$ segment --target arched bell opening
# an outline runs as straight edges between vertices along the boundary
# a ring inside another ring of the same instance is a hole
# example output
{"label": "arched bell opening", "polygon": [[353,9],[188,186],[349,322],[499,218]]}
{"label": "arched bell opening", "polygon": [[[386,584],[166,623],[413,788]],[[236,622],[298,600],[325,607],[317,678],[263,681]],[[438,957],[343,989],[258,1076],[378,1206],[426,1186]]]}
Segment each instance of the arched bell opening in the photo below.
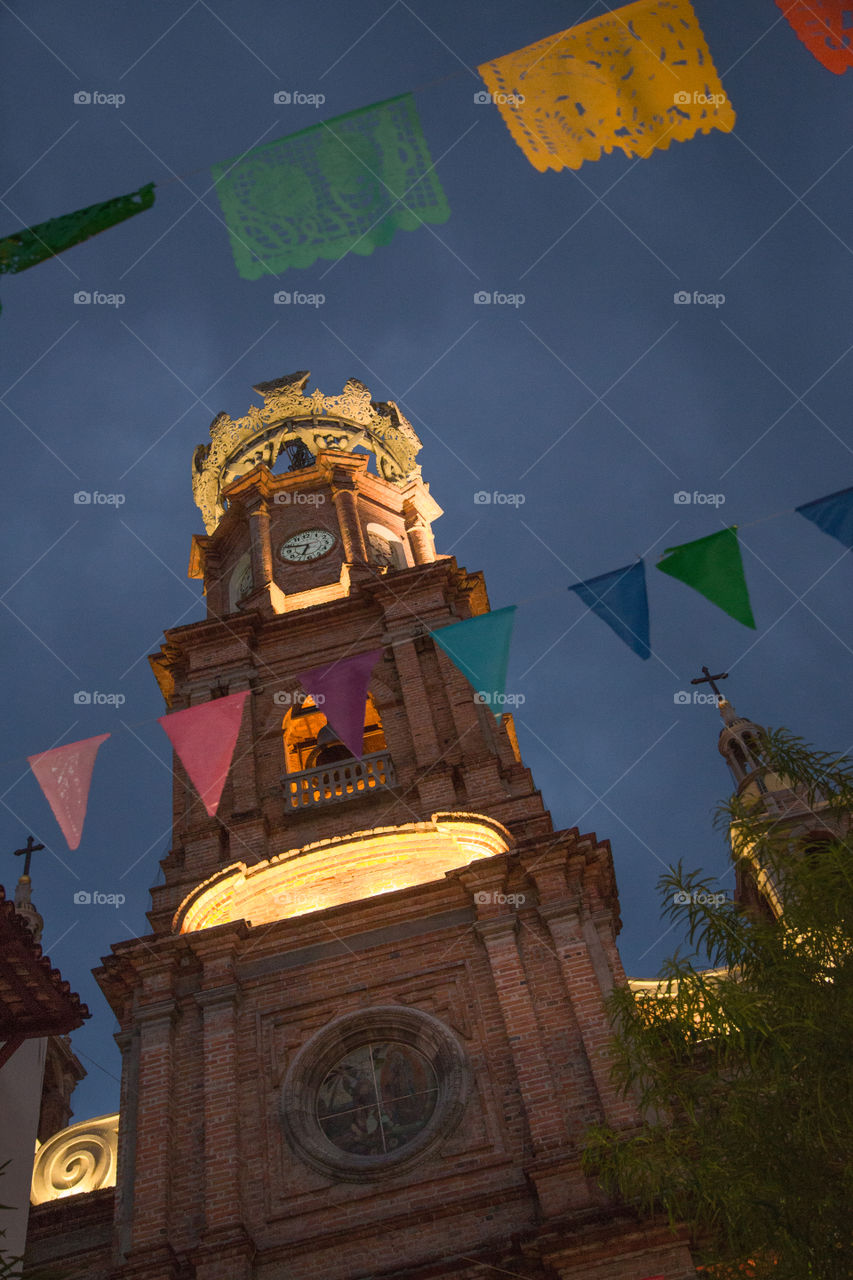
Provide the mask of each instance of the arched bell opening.
{"label": "arched bell opening", "polygon": [[[317,707],[311,698],[307,697],[302,703],[291,708],[284,717],[282,726],[285,765],[288,775],[353,759],[352,751],[340,740],[321,709]],[[364,756],[386,750],[386,742],[381,720],[372,695],[367,695],[364,726]]]}

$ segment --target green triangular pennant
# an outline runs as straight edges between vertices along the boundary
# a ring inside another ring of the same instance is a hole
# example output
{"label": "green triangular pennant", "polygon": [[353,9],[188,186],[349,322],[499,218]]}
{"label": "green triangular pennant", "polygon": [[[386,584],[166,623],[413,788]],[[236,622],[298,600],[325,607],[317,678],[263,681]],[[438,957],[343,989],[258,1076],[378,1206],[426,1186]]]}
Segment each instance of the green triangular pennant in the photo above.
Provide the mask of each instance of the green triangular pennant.
{"label": "green triangular pennant", "polygon": [[17,273],[58,254],[142,211],[149,209],[154,203],[154,184],[150,183],[136,191],[36,225],[0,239],[0,272]]}
{"label": "green triangular pennant", "polygon": [[477,700],[488,705],[498,718],[506,711],[505,689],[510,646],[516,606],[509,606],[429,632],[434,640],[472,684],[476,692]]}
{"label": "green triangular pennant", "polygon": [[667,559],[657,563],[657,568],[698,591],[718,607],[745,626],[755,629],[756,625],[751,609],[735,525],[719,532],[691,542],[667,549]]}

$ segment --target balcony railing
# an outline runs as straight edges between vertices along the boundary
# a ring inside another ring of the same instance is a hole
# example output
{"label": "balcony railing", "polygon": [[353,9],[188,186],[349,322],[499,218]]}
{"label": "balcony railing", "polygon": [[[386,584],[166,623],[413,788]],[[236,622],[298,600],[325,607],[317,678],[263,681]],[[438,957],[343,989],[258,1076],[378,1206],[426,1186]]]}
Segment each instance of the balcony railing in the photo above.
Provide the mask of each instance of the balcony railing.
{"label": "balcony railing", "polygon": [[393,786],[396,782],[392,760],[387,750],[366,755],[360,759],[346,760],[287,775],[282,779],[289,808],[294,809],[308,806],[338,803]]}

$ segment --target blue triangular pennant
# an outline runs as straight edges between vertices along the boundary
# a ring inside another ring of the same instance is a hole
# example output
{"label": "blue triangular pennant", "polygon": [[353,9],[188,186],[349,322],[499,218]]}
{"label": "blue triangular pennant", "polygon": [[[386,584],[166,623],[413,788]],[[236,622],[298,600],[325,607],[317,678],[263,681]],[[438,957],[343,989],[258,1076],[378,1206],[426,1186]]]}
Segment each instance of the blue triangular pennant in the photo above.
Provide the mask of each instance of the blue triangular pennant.
{"label": "blue triangular pennant", "polygon": [[853,488],[848,488],[797,507],[796,511],[815,524],[825,532],[838,540],[849,549],[853,547]]}
{"label": "blue triangular pennant", "polygon": [[480,701],[488,705],[496,716],[500,717],[506,709],[504,696],[512,631],[516,606],[509,606],[429,632],[434,640],[472,684]]}
{"label": "blue triangular pennant", "polygon": [[640,560],[634,564],[572,585],[568,590],[575,591],[588,608],[598,616],[642,659],[650,658],[649,618],[644,563]]}

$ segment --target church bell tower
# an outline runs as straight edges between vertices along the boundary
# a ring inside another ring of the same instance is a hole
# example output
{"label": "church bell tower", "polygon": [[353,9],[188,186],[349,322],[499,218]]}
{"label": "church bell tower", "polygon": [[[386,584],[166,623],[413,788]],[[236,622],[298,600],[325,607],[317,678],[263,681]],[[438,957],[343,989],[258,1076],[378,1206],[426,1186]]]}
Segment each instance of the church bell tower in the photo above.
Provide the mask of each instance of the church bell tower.
{"label": "church bell tower", "polygon": [[[720,695],[718,707],[723,723],[718,742],[718,750],[728,765],[735,783],[735,794],[744,806],[754,814],[767,820],[780,832],[785,832],[792,848],[806,852],[824,842],[848,834],[849,820],[840,821],[827,800],[809,804],[804,788],[770,769],[762,754],[761,742],[764,728],[748,718],[740,716],[728,700]],[[737,833],[733,824],[731,835],[736,878],[735,899],[745,909],[769,919],[778,919],[784,910],[784,888],[777,875],[757,862],[754,855],[737,857]]]}
{"label": "church bell tower", "polygon": [[[116,944],[96,976],[121,1026],[123,1073],[114,1235],[108,1280],[314,1280],[481,1278],[507,1272],[534,1280],[681,1280],[694,1273],[684,1241],[613,1204],[581,1171],[579,1145],[590,1122],[635,1126],[637,1110],[610,1082],[605,996],[625,979],[614,941],[621,922],[609,844],[576,829],[556,830],[519,752],[511,715],[496,718],[429,633],[490,611],[484,579],[436,551],[431,525],[441,514],[415,461],[421,443],[395,404],[378,402],[353,378],[336,397],[306,391],[307,372],[255,387],[264,402],[238,421],[220,413],[193,459],[193,491],[207,530],[193,538],[189,573],[203,582],[208,616],[170,631],[151,663],[169,712],[237,693],[249,694],[222,800],[211,818],[176,758],[172,842],[152,898],[149,936]],[[355,757],[300,685],[300,671],[377,651],[364,708],[364,755]]]}

